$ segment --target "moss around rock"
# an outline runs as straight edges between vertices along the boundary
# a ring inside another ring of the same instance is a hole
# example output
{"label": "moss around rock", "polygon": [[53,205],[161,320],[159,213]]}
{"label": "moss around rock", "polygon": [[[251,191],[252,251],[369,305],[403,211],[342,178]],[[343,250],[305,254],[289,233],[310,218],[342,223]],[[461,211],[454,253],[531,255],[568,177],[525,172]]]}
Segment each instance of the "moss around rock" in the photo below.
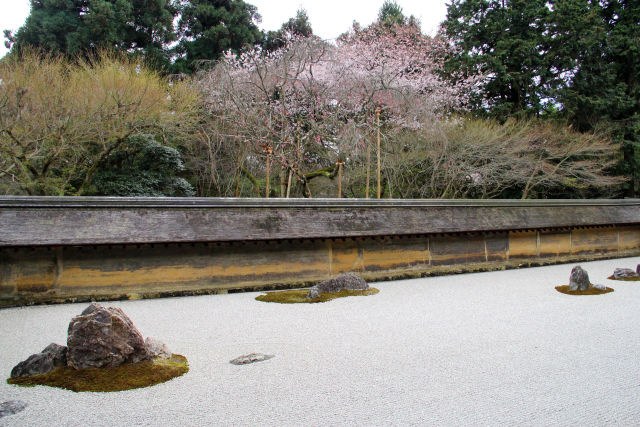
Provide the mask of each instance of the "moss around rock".
{"label": "moss around rock", "polygon": [[640,276],[634,277],[627,277],[615,278],[614,275],[612,275],[606,278],[610,280],[627,281],[640,281]]}
{"label": "moss around rock", "polygon": [[307,298],[308,289],[301,289],[285,291],[268,292],[264,295],[257,296],[255,300],[266,302],[272,302],[289,304],[300,303],[319,303],[329,301],[333,299],[351,296],[364,296],[376,294],[380,291],[375,288],[370,288],[365,290],[348,290],[344,289],[337,292],[320,293],[318,297],[314,298]]}
{"label": "moss around rock", "polygon": [[146,387],[161,383],[182,375],[188,372],[189,368],[187,359],[183,355],[172,354],[171,358],[156,358],[138,363],[121,365],[116,367],[76,369],[68,367],[58,368],[48,373],[8,379],[7,383],[24,386],[44,385],[66,389],[78,392],[88,391],[93,392],[114,392]]}
{"label": "moss around rock", "polygon": [[570,290],[570,285],[565,285],[561,286],[554,287],[559,292],[570,295],[597,295],[609,293],[614,291],[614,289],[607,287],[604,289],[600,289],[596,288],[591,285],[587,290]]}

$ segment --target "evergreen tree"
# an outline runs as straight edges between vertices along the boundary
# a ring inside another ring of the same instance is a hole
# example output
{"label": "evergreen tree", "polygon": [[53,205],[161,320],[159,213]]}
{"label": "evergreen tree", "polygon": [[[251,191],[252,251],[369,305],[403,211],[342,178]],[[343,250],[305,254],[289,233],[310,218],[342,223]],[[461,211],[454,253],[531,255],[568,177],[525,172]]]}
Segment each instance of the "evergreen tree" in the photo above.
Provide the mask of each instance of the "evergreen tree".
{"label": "evergreen tree", "polygon": [[111,48],[130,53],[142,53],[158,66],[165,66],[169,59],[164,53],[165,46],[176,38],[173,29],[173,19],[177,10],[172,0],[31,0],[31,12],[24,25],[14,34],[5,30],[6,45],[14,51],[30,47],[40,49],[52,54],[63,54],[70,57],[89,55],[102,48]]}
{"label": "evergreen tree", "polygon": [[389,0],[385,0],[379,12],[378,17],[378,23],[382,24],[386,26],[401,25],[406,25],[408,22],[408,18],[404,15],[401,7],[395,1]]}
{"label": "evergreen tree", "polygon": [[604,2],[563,1],[555,3],[555,37],[558,41],[554,51],[554,58],[559,64],[563,60],[569,64],[565,68],[566,84],[559,89],[558,101],[567,117],[578,129],[589,130],[604,122],[612,129],[614,136],[622,143],[623,159],[620,170],[630,178],[626,194],[636,197],[640,195],[640,24],[640,3],[635,1],[611,0]]}
{"label": "evergreen tree", "polygon": [[447,35],[453,39],[459,50],[458,54],[450,58],[447,64],[448,70],[463,70],[468,73],[482,73],[490,77],[484,87],[483,98],[478,105],[487,107],[492,115],[504,119],[512,115],[538,113],[543,110],[550,76],[548,64],[545,60],[548,30],[547,18],[550,13],[547,0],[452,0],[443,27]]}
{"label": "evergreen tree", "polygon": [[270,52],[278,49],[284,47],[289,39],[294,36],[301,37],[311,37],[313,32],[306,10],[300,9],[296,12],[296,16],[283,23],[280,29],[276,31],[270,31],[266,33],[262,45],[265,50]]}
{"label": "evergreen tree", "polygon": [[240,0],[187,0],[181,9],[181,16],[178,26],[180,41],[177,50],[179,57],[174,65],[174,71],[190,73],[197,69],[199,60],[217,60],[226,50],[238,50],[247,45],[253,45],[261,40],[262,35],[256,24],[260,18],[255,7]]}
{"label": "evergreen tree", "polygon": [[85,0],[31,0],[31,11],[24,24],[15,34],[7,30],[4,31],[5,45],[8,49],[19,50],[29,46],[40,48],[48,52],[75,55],[81,51],[82,45],[80,30],[82,26],[81,14],[86,10],[87,5]]}
{"label": "evergreen tree", "polygon": [[589,131],[604,125],[612,129],[613,135],[622,144],[623,160],[618,170],[630,178],[627,194],[633,196],[640,195],[640,24],[640,2],[627,0],[528,0],[452,0],[443,29],[454,40],[460,51],[449,57],[443,74],[447,76],[455,75],[454,71],[469,73],[483,73],[489,77],[477,106],[478,111],[486,112],[502,120],[514,116],[549,113],[548,115],[569,120],[578,130]]}

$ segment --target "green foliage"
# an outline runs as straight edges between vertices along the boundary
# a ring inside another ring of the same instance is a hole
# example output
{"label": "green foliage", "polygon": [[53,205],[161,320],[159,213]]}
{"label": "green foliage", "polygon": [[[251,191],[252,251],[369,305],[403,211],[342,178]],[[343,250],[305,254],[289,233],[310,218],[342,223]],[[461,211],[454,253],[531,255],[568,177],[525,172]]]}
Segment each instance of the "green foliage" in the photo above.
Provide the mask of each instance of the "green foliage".
{"label": "green foliage", "polygon": [[285,46],[288,40],[294,37],[311,37],[313,32],[306,10],[302,9],[299,9],[294,18],[290,18],[287,22],[283,23],[280,29],[276,31],[271,31],[267,32],[262,43],[262,47],[269,52],[274,51]]}
{"label": "green foliage", "polygon": [[580,131],[589,131],[607,124],[620,146],[623,156],[617,171],[629,177],[626,193],[631,196],[640,196],[640,27],[640,4],[634,1],[622,0],[599,1],[569,0],[452,0],[443,29],[455,42],[460,51],[448,58],[443,76],[455,76],[455,70],[467,73],[483,73],[489,77],[476,104],[477,111],[486,113],[501,120],[529,115],[547,115],[566,119]]}
{"label": "green foliage", "polygon": [[129,137],[126,144],[102,161],[94,177],[91,185],[94,190],[88,193],[92,195],[117,196],[192,196],[194,191],[190,184],[184,179],[175,175],[185,170],[179,151],[174,148],[159,144],[151,134],[140,134]]}
{"label": "green foliage", "polygon": [[173,29],[173,20],[177,10],[172,0],[31,0],[31,12],[24,25],[14,35],[5,30],[6,44],[14,52],[30,48],[37,48],[53,54],[63,54],[69,57],[88,56],[103,48],[113,48],[122,52],[135,53],[142,53],[157,67],[166,67],[169,59],[163,48],[176,38]]}
{"label": "green foliage", "polygon": [[396,1],[392,0],[385,0],[379,12],[378,17],[378,22],[386,26],[402,25],[406,25],[408,22],[408,18],[403,14],[402,7],[398,5]]}
{"label": "green foliage", "polygon": [[179,56],[173,67],[173,71],[191,73],[197,69],[200,61],[209,61],[218,59],[225,51],[230,50],[238,51],[247,44],[255,44],[261,40],[262,35],[255,22],[259,20],[259,16],[255,7],[240,0],[188,0],[181,6],[181,15],[178,27],[178,32],[180,39],[176,52]]}
{"label": "green foliage", "polygon": [[76,369],[69,367],[58,368],[48,373],[8,379],[6,383],[23,386],[31,386],[42,385],[70,390],[76,392],[114,392],[146,387],[165,382],[187,373],[189,368],[187,359],[183,355],[173,354],[170,359],[158,358],[134,364],[125,364],[117,367]]}
{"label": "green foliage", "polygon": [[[187,139],[201,106],[198,94],[190,86],[180,82],[169,84],[139,62],[105,53],[89,61],[68,62],[61,57],[43,55],[37,52],[14,55],[0,63],[0,188],[0,192],[8,194],[51,195],[83,195],[89,192],[96,173],[112,154],[129,150],[128,144],[132,135],[143,134],[162,135],[163,140],[180,141]],[[168,162],[160,153],[153,157],[150,152],[145,157],[164,160],[163,168],[177,163]],[[170,188],[180,188],[181,183],[177,182]]]}
{"label": "green foliage", "polygon": [[82,26],[81,11],[86,2],[82,0],[31,0],[31,12],[24,24],[14,35],[6,29],[4,33],[7,40],[5,44],[7,48],[22,49],[28,46],[36,46],[53,53],[62,53],[77,54],[81,44],[79,31]]}
{"label": "green foliage", "polygon": [[546,0],[453,0],[448,7],[447,18],[442,25],[447,35],[453,39],[459,50],[459,54],[451,56],[447,62],[445,75],[456,75],[450,71],[464,71],[464,73],[481,73],[489,76],[477,107],[487,106],[492,115],[504,120],[511,115],[536,114],[543,109],[543,100],[546,96],[547,83],[550,77],[544,54],[547,41],[547,18],[550,13]]}
{"label": "green foliage", "polygon": [[574,66],[571,81],[559,89],[559,99],[568,118],[578,129],[589,130],[602,121],[610,126],[617,141],[621,143],[624,159],[618,170],[630,177],[627,190],[629,196],[640,197],[640,24],[640,3],[630,1],[614,0],[601,3],[588,2],[586,6],[576,1],[558,3],[558,15],[559,24],[557,57],[570,57]]}

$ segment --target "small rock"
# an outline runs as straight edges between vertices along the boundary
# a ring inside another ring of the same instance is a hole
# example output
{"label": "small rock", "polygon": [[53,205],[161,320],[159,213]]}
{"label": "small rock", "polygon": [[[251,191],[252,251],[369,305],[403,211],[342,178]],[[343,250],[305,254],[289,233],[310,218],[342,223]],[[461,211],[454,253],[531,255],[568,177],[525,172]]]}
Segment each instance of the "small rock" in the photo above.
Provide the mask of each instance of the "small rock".
{"label": "small rock", "polygon": [[306,298],[311,299],[318,298],[320,295],[318,290],[316,287],[312,287],[309,291],[306,297]]}
{"label": "small rock", "polygon": [[575,266],[572,270],[570,275],[570,279],[569,288],[571,291],[580,290],[588,290],[590,283],[588,273],[583,269],[579,266]]}
{"label": "small rock", "polygon": [[249,353],[251,354],[244,355],[236,358],[230,361],[231,364],[238,365],[243,365],[267,360],[272,358],[276,356],[267,354],[257,353]]}
{"label": "small rock", "polygon": [[67,361],[67,347],[52,343],[40,353],[34,354],[14,367],[11,372],[10,377],[13,378],[47,373],[53,371],[55,368],[65,366]]}
{"label": "small rock", "polygon": [[638,273],[635,271],[629,268],[615,268],[614,271],[613,275],[615,279],[620,279],[624,278],[637,277]]}
{"label": "small rock", "polygon": [[105,307],[92,303],[82,314],[73,318],[69,324],[67,344],[68,345],[67,360],[68,365],[77,369],[97,367],[114,367],[127,363],[135,363],[149,359],[143,338],[128,316],[123,313],[121,309],[114,307]]}
{"label": "small rock", "polygon": [[18,413],[24,410],[28,406],[26,402],[21,401],[17,400],[13,400],[0,403],[0,418]]}
{"label": "small rock", "polygon": [[316,298],[309,295],[319,295],[321,293],[337,292],[343,289],[354,290],[365,290],[369,289],[368,283],[354,273],[344,273],[333,278],[322,282],[312,287],[307,295],[307,298]]}
{"label": "small rock", "polygon": [[158,340],[153,338],[147,337],[145,341],[145,347],[150,358],[154,358],[157,357],[167,359],[171,358],[172,354],[167,345],[162,342]]}
{"label": "small rock", "polygon": [[592,284],[593,288],[600,290],[606,290],[606,286],[602,284]]}

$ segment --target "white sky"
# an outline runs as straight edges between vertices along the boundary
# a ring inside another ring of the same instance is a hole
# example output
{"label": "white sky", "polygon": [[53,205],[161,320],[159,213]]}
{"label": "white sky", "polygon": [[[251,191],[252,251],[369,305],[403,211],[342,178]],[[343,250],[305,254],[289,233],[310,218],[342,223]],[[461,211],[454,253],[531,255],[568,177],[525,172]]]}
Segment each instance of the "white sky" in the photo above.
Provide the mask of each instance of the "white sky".
{"label": "white sky", "polygon": [[[354,20],[365,26],[374,21],[384,0],[244,0],[250,4],[256,6],[262,18],[261,28],[265,30],[274,30],[279,28],[283,22],[295,16],[297,10],[303,8],[307,11],[314,33],[325,39],[333,39],[349,29]],[[446,13],[446,2],[442,0],[397,0],[405,15],[414,15],[422,24],[422,30],[427,34],[434,35],[440,22],[444,20]],[[22,25],[29,13],[30,7],[29,0],[0,0],[0,35],[4,29],[16,30]],[[6,55],[3,36],[0,45],[0,57]]]}

